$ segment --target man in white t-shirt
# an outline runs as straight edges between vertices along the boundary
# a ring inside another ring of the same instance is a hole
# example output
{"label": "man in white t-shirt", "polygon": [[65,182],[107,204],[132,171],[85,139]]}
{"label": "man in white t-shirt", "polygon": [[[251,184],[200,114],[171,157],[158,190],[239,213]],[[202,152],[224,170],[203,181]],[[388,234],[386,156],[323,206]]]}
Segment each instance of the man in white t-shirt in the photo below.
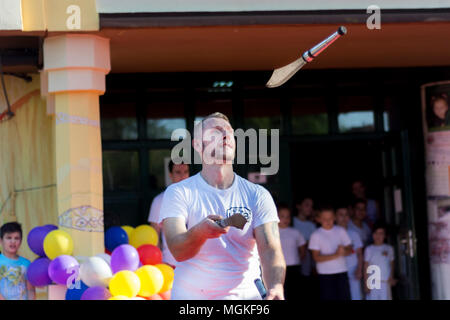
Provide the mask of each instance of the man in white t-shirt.
{"label": "man in white t-shirt", "polygon": [[318,273],[320,289],[320,300],[350,300],[350,292],[347,272],[348,270],[345,257],[352,253],[352,243],[345,229],[334,225],[335,219],[335,213],[333,207],[322,207],[319,212],[318,219],[320,221],[321,227],[314,232],[311,236],[308,248],[312,251],[312,256],[316,263],[316,268]]}
{"label": "man in white t-shirt", "polygon": [[336,208],[336,224],[344,228],[347,232],[352,242],[352,253],[346,257],[350,290],[352,300],[363,300],[361,280],[362,278],[363,258],[363,245],[359,234],[352,230],[348,230],[348,223],[350,219],[348,208],[344,206]]}
{"label": "man in white t-shirt", "polygon": [[[160,210],[164,194],[164,192],[162,192],[153,199],[150,210],[148,220],[153,228],[157,231],[160,241],[161,248],[162,252],[162,258],[163,262],[172,266],[176,266],[176,261],[168,249],[166,240],[163,232],[162,232],[160,223],[158,223],[160,214]],[[172,183],[176,183],[181,181],[189,177],[189,165],[184,163],[178,164],[174,164],[171,159],[168,165],[169,172],[169,176]]]}
{"label": "man in white t-shirt", "polygon": [[[234,173],[232,163],[235,156],[235,148],[234,131],[227,117],[220,113],[212,113],[195,126],[193,147],[202,158],[202,170],[198,174],[168,187],[164,196],[160,215],[169,249],[177,261],[173,286],[171,295],[172,299],[202,300],[217,299],[262,299],[254,283],[255,280],[262,276],[267,292],[266,299],[284,299],[283,288],[286,267],[279,238],[277,210],[270,194],[264,187],[252,183]],[[234,227],[220,227],[216,221],[239,213],[244,215],[248,221],[242,230]]]}
{"label": "man in white t-shirt", "polygon": [[288,300],[298,301],[302,297],[300,293],[303,288],[303,284],[301,280],[301,264],[306,252],[306,242],[302,234],[296,229],[290,226],[291,224],[291,209],[286,204],[280,203],[277,206],[278,214],[279,220],[280,218],[279,227],[280,237],[282,248],[286,263],[286,277],[284,286],[285,298]]}
{"label": "man in white t-shirt", "polygon": [[371,229],[365,221],[366,215],[366,200],[362,199],[355,199],[352,205],[353,215],[351,219],[348,224],[348,229],[357,232],[361,238],[364,246],[367,246],[372,240],[371,233],[372,235]]}
{"label": "man in white t-shirt", "polygon": [[[394,250],[392,246],[384,243],[386,236],[386,228],[382,225],[375,225],[373,234],[374,244],[367,247],[364,253],[364,268],[365,272],[364,275],[365,279],[364,284],[365,292],[367,293],[366,298],[368,300],[392,300],[391,287],[396,284],[397,280],[394,279]],[[374,266],[378,267],[380,279],[380,287],[376,287],[375,283],[372,284],[375,285],[371,288],[368,287],[368,278],[374,271],[368,269]]]}

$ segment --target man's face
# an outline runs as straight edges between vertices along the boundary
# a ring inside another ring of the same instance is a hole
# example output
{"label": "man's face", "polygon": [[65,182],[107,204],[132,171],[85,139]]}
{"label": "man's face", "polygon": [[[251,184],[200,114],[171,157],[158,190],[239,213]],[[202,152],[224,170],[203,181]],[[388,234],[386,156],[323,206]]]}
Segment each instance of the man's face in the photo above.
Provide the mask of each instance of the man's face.
{"label": "man's face", "polygon": [[300,205],[300,209],[306,217],[308,217],[312,215],[313,209],[313,200],[309,198],[305,198]]}
{"label": "man's face", "polygon": [[283,208],[278,211],[279,221],[280,219],[279,225],[281,228],[285,228],[289,227],[291,221],[291,217],[290,210]]}
{"label": "man's face", "polygon": [[373,237],[374,243],[378,245],[383,244],[386,236],[384,229],[380,228],[373,232]]}
{"label": "man's face", "polygon": [[211,118],[204,121],[203,126],[202,138],[203,148],[203,158],[205,163],[210,164],[231,164],[235,156],[235,149],[234,130],[228,122],[220,118]]}
{"label": "man's face", "polygon": [[1,244],[4,252],[8,253],[9,254],[17,254],[18,251],[20,247],[22,241],[21,236],[19,232],[13,232],[9,233],[6,233],[2,239],[1,240]]}
{"label": "man's face", "polygon": [[360,202],[359,204],[358,202],[354,208],[354,217],[359,220],[361,221],[365,219],[366,215],[366,206],[364,203]]}
{"label": "man's face", "polygon": [[349,215],[348,209],[346,208],[338,208],[336,212],[336,221],[338,225],[343,226],[347,226],[348,223],[350,218]]}
{"label": "man's face", "polygon": [[173,183],[176,183],[181,181],[189,177],[189,166],[186,164],[174,164],[173,169],[172,167],[172,172],[169,173],[170,178]]}
{"label": "man's face", "polygon": [[355,196],[355,197],[360,198],[365,198],[365,188],[363,184],[359,181],[357,181],[353,183],[352,187],[352,191]]}
{"label": "man's face", "polygon": [[329,210],[325,210],[327,211],[322,211],[320,214],[319,219],[321,226],[325,229],[330,229],[334,226],[335,216],[334,212]]}

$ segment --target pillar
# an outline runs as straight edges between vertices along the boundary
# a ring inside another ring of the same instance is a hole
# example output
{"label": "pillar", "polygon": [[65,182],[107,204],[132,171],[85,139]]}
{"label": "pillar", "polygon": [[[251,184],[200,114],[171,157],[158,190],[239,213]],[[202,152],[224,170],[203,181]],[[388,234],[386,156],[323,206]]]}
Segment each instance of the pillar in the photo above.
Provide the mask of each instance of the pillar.
{"label": "pillar", "polygon": [[55,148],[56,166],[58,223],[60,228],[71,234],[74,242],[74,249],[73,256],[90,256],[104,252],[102,163],[102,153],[99,108],[99,96],[105,92],[105,76],[110,70],[109,40],[98,36],[87,34],[67,34],[59,36],[51,37],[44,39],[44,67],[41,76],[42,82],[41,86],[42,94],[47,97],[47,113],[54,114],[55,128]]}

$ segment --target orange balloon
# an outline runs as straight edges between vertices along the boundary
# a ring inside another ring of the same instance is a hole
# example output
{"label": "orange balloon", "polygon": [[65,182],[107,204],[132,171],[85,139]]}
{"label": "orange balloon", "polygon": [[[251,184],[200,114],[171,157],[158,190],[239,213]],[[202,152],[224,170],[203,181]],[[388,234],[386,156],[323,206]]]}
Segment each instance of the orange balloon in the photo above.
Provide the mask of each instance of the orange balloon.
{"label": "orange balloon", "polygon": [[159,294],[155,294],[151,296],[144,298],[147,300],[164,300]]}
{"label": "orange balloon", "polygon": [[159,294],[163,300],[170,300],[171,298],[171,290],[169,290],[162,293],[159,293]]}

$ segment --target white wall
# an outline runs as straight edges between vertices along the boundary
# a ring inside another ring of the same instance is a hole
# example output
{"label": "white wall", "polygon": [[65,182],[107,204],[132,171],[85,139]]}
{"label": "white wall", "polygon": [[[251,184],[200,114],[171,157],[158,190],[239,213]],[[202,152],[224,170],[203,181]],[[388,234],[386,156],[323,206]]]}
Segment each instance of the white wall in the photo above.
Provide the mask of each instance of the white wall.
{"label": "white wall", "polygon": [[364,9],[371,5],[377,5],[382,9],[406,9],[429,8],[450,8],[450,0],[307,0],[309,1],[301,0],[153,0],[149,1],[137,0],[96,0],[98,12],[103,13],[138,12],[204,12],[271,11],[310,10]]}
{"label": "white wall", "polygon": [[0,30],[22,30],[21,9],[21,0],[0,0]]}

